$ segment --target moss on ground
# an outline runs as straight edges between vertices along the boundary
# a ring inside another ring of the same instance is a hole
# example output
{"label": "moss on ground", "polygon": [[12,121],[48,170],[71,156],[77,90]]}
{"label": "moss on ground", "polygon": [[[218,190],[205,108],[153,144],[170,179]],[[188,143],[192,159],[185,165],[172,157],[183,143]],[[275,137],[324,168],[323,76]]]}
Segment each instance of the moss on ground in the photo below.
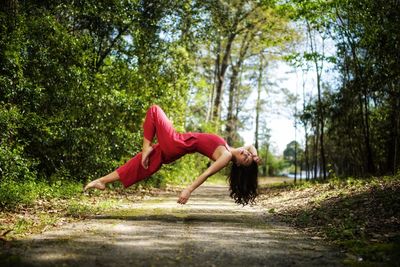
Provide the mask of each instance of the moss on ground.
{"label": "moss on ground", "polygon": [[119,188],[112,190],[107,190],[103,192],[95,190],[88,193],[83,193],[81,191],[73,196],[68,196],[67,198],[56,196],[47,196],[39,197],[27,203],[21,203],[17,205],[0,210],[0,239],[5,241],[33,234],[39,233],[50,228],[56,227],[75,220],[79,220],[102,213],[122,209],[124,205],[133,203],[141,200],[146,195],[152,194],[150,189],[135,188],[127,190]]}
{"label": "moss on ground", "polygon": [[314,235],[330,240],[355,257],[346,262],[352,265],[373,265],[378,264],[397,265],[400,259],[400,176],[386,177],[363,179],[350,178],[346,179],[334,179],[330,181],[321,183],[317,182],[310,182],[270,186],[261,189],[260,203],[266,208],[268,212],[277,218],[289,223]]}

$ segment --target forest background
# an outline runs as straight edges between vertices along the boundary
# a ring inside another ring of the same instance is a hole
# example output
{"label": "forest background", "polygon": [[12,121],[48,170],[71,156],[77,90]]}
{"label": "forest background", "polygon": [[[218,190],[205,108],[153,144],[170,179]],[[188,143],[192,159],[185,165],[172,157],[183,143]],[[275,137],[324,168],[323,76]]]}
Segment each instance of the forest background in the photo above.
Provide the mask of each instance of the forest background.
{"label": "forest background", "polygon": [[[263,160],[260,170],[261,175],[275,175],[289,165],[306,171],[306,178],[319,177],[324,180],[333,177],[394,175],[399,172],[400,150],[400,5],[399,1],[345,0],[289,0],[285,1],[253,0],[213,1],[177,0],[142,1],[138,0],[36,1],[4,0],[0,9],[0,207],[31,201],[42,194],[59,194],[58,187],[76,189],[77,185],[110,172],[141,150],[143,120],[147,108],[153,103],[161,105],[179,131],[213,132],[224,136],[233,147],[244,143],[238,133],[254,122],[254,140]],[[295,126],[303,130],[303,144],[291,142],[285,152],[285,161],[270,152],[270,130],[265,118],[277,90],[286,94],[286,112],[293,118]],[[182,184],[191,180],[209,163],[202,157],[190,155],[168,166],[145,182],[151,186],[162,186],[168,183]],[[301,75],[313,75],[314,85],[303,82],[299,95],[280,88],[270,80],[274,73],[274,66],[282,61],[288,62]],[[326,71],[336,73],[334,81],[327,78]],[[327,44],[335,46],[333,54],[326,50]],[[247,101],[251,94],[255,95],[254,101]]]}

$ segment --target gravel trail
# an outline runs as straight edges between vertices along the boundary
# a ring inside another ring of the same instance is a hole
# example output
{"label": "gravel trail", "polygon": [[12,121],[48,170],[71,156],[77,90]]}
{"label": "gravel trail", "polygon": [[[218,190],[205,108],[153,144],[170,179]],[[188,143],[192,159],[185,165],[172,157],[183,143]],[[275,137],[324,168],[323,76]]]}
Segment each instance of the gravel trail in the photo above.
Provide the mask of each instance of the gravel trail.
{"label": "gravel trail", "polygon": [[171,193],[164,193],[147,199],[139,203],[133,203],[115,212],[99,215],[27,238],[13,241],[9,253],[16,256],[19,266],[342,266],[343,254],[319,240],[314,240],[288,226],[273,220],[268,214],[259,207],[244,207],[235,205],[228,195],[227,186],[203,186],[194,192],[186,205],[176,204],[177,196]]}

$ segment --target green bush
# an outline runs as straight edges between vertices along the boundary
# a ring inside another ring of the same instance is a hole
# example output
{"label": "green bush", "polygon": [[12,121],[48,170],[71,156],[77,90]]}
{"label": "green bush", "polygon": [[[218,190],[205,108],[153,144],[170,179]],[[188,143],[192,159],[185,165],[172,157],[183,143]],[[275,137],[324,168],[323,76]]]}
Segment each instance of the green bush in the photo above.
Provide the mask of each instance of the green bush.
{"label": "green bush", "polygon": [[68,199],[72,197],[80,195],[83,191],[83,184],[78,182],[72,181],[68,181],[64,179],[60,180],[55,180],[55,181],[50,183],[50,184],[46,181],[42,181],[38,183],[36,189],[40,198],[44,198],[48,199],[55,198],[61,198]]}
{"label": "green bush", "polygon": [[12,180],[3,180],[0,184],[0,208],[5,209],[15,208],[14,207],[19,204],[27,205],[31,204],[38,198],[39,194],[36,184],[34,181],[17,182]]}
{"label": "green bush", "polygon": [[[2,207],[31,203],[38,198],[64,197],[76,195],[82,188],[80,183],[99,177],[113,170],[141,149],[142,135],[142,124],[147,108],[152,104],[160,104],[178,129],[182,130],[185,120],[186,105],[190,78],[188,66],[185,62],[190,54],[182,46],[158,39],[156,32],[149,33],[147,27],[143,28],[135,22],[141,20],[136,13],[141,4],[112,1],[105,7],[89,0],[88,4],[58,3],[43,5],[32,2],[20,2],[17,13],[0,11],[0,117],[0,203]],[[193,177],[189,169],[196,165],[189,158],[167,167],[145,183],[158,186],[175,181],[181,182]],[[132,45],[123,36],[133,36]],[[115,35],[117,29],[125,29],[123,33]],[[148,21],[149,25],[157,25],[158,21]],[[159,19],[165,18],[161,11]]]}
{"label": "green bush", "polygon": [[41,199],[63,198],[68,199],[72,197],[79,196],[82,194],[83,184],[74,181],[70,181],[63,179],[65,180],[56,180],[50,183],[46,181],[40,181],[28,180],[24,181],[4,180],[0,181],[0,209],[12,209],[19,205],[32,205],[36,200]]}
{"label": "green bush", "polygon": [[17,107],[9,105],[0,106],[0,127],[2,130],[0,134],[0,182],[7,180],[16,180],[14,181],[31,180],[37,176],[34,167],[38,164],[35,160],[26,156],[24,143],[20,139],[19,132],[24,126],[24,119],[20,111]]}

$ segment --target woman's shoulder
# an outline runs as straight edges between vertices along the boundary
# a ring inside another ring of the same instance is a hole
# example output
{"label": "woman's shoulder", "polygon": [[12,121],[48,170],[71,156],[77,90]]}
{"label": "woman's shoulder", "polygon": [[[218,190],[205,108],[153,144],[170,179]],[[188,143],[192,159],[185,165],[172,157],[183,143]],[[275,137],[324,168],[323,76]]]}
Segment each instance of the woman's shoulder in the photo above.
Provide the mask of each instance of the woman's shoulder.
{"label": "woman's shoulder", "polygon": [[233,156],[230,150],[225,146],[221,145],[222,146],[219,146],[216,150],[218,154],[219,155],[215,158],[218,158],[223,157],[229,161],[231,160]]}

